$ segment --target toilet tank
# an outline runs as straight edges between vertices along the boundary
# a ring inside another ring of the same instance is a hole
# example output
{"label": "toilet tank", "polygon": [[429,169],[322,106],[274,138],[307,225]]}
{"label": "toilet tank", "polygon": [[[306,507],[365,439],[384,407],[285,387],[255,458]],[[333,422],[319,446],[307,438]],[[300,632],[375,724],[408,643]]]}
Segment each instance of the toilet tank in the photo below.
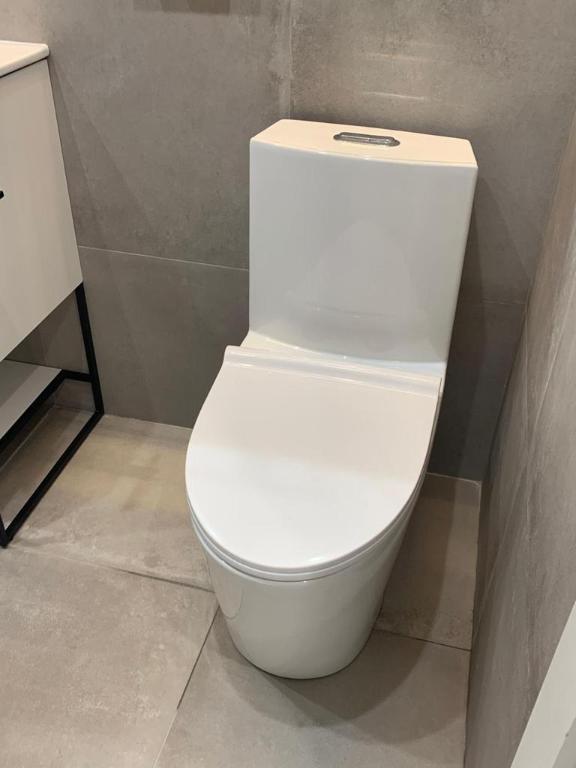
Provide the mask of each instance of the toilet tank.
{"label": "toilet tank", "polygon": [[297,120],[281,120],[253,138],[250,147],[250,331],[283,343],[312,350],[401,363],[446,363],[478,168],[468,140]]}

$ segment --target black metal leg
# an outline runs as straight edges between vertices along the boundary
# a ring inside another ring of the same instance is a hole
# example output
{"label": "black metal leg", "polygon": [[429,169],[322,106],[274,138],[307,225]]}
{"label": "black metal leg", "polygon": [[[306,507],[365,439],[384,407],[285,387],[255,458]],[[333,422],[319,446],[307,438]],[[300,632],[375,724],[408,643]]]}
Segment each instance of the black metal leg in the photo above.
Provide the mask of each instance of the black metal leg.
{"label": "black metal leg", "polygon": [[6,537],[6,543],[1,546],[6,547],[40,501],[85,440],[101,418],[103,414],[96,412],[91,417],[61,455],[43,479],[9,525],[5,533]]}
{"label": "black metal leg", "polygon": [[0,517],[0,546],[4,548],[8,545],[9,541],[1,516]]}
{"label": "black metal leg", "polygon": [[92,335],[84,287],[82,283],[75,291],[76,298],[81,328],[92,389],[95,407],[96,412],[104,413],[104,406]]}
{"label": "black metal leg", "polygon": [[6,548],[22,525],[104,414],[104,406],[93,342],[84,288],[82,283],[75,292],[88,369],[88,373],[64,370],[51,382],[22,415],[0,442],[0,447],[4,448],[21,430],[39,408],[56,390],[59,385],[66,379],[83,381],[91,384],[95,408],[95,412],[64,451],[8,526],[5,527],[0,513],[0,547]]}

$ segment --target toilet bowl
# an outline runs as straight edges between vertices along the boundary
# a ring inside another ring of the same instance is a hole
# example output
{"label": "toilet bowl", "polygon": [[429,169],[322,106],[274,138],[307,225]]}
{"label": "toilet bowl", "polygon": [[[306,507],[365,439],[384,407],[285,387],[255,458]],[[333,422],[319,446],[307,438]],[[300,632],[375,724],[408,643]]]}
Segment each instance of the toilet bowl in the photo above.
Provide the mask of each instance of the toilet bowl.
{"label": "toilet bowl", "polygon": [[205,552],[215,593],[234,642],[244,656],[269,673],[296,678],[325,676],[349,664],[362,648],[374,624],[386,584],[424,476],[438,412],[477,167],[468,141],[394,132],[395,144],[370,144],[334,138],[343,133],[358,137],[358,128],[282,120],[251,141],[250,331],[241,347],[227,347],[220,370],[193,429],[186,460],[186,485],[193,526]]}
{"label": "toilet bowl", "polygon": [[196,424],[187,454],[186,479],[193,525],[207,555],[212,582],[233,639],[243,655],[263,669],[288,678],[326,675],[348,664],[362,647],[373,625],[387,580],[423,475],[437,411],[440,377],[409,374],[378,367],[240,347],[227,349],[224,362]]}

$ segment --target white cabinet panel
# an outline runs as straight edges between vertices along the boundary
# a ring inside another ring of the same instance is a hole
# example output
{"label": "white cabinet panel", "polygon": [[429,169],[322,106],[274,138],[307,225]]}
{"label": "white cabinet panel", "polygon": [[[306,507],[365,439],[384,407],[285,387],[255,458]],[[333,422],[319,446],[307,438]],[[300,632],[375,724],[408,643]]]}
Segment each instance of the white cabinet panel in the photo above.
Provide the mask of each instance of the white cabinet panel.
{"label": "white cabinet panel", "polygon": [[79,285],[82,280],[48,70],[46,61],[41,61],[0,78],[0,190],[4,193],[0,203],[0,361],[67,296]]}

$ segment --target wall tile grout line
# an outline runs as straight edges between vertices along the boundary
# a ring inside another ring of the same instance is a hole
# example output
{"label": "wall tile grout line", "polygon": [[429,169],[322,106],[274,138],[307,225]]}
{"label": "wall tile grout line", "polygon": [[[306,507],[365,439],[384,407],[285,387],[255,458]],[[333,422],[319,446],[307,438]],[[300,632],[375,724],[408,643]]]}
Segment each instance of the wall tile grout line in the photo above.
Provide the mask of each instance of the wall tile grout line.
{"label": "wall tile grout line", "polygon": [[[491,299],[479,298],[477,301],[471,297],[469,297],[473,300],[465,303],[474,303],[491,305],[508,306],[520,306],[525,308],[527,305],[527,301],[515,300],[505,300]],[[461,299],[466,300],[468,297],[464,293]]]}
{"label": "wall tile grout line", "polygon": [[480,491],[482,487],[482,481],[470,478],[468,478],[452,475],[426,470],[426,475],[432,475],[436,477],[446,478],[455,481],[463,482],[467,483],[471,483],[478,487]]}
{"label": "wall tile grout line", "polygon": [[125,256],[129,256],[155,260],[163,262],[171,262],[189,265],[194,265],[218,269],[223,269],[241,272],[249,272],[248,267],[242,267],[216,263],[204,262],[191,259],[179,259],[171,257],[166,257],[129,251],[125,251],[112,248],[105,248],[83,245],[78,244],[78,248],[87,251],[97,251],[108,255],[116,253]]}
{"label": "wall tile grout line", "polygon": [[293,49],[294,41],[293,29],[295,21],[294,4],[294,0],[288,0],[288,84],[288,110],[287,108],[288,118],[292,118],[294,113],[293,98],[294,63],[294,53]]}
{"label": "wall tile grout line", "polygon": [[[560,331],[554,352],[546,373],[546,377],[539,402],[536,405],[534,417],[531,423],[532,427],[527,451],[527,463],[529,464],[531,459],[535,436],[541,413],[542,407],[544,403],[555,366],[559,351],[565,336],[566,328],[567,324],[568,310],[572,303],[576,294],[576,279],[573,283],[567,298],[565,310],[560,325]],[[567,248],[570,253],[576,245],[576,223],[572,229]],[[527,348],[529,350],[530,324],[528,320],[529,317],[527,312],[526,317],[526,326]],[[529,363],[528,354],[526,362],[528,376]]]}
{"label": "wall tile grout line", "polygon": [[[493,581],[497,563],[500,562],[501,544],[506,538],[512,515],[509,515],[504,526],[501,539],[498,544],[490,571],[484,587],[483,599],[481,603],[478,607],[478,614],[474,616],[473,623],[473,630],[472,639],[475,640],[481,623],[488,596]],[[524,469],[519,475],[515,482],[514,488],[510,498],[510,508],[513,508],[521,487],[522,476],[526,473],[528,476],[528,468],[530,457],[531,439],[526,449],[526,457]],[[526,332],[524,335],[524,344],[526,347],[524,358],[526,387],[527,390],[527,325],[525,316],[525,321]],[[499,423],[501,417],[510,382],[510,378],[505,391],[501,410],[498,419]],[[496,431],[489,454],[492,455],[497,435]],[[521,353],[520,346],[517,352],[518,359],[520,359]],[[524,414],[527,420],[527,412]],[[523,344],[522,338],[520,344]]]}
{"label": "wall tile grout line", "polygon": [[[104,248],[96,246],[84,245],[79,243],[78,248],[91,251],[95,251],[107,254],[112,254],[116,253],[126,256],[141,257],[139,258],[158,260],[164,262],[172,262],[186,264],[193,264],[198,266],[209,267],[217,269],[225,269],[243,272],[249,272],[249,266],[239,266],[213,262],[208,262],[191,259],[178,258],[141,253],[136,251],[128,251],[112,247],[108,248]],[[521,306],[526,307],[526,301],[516,300],[504,300],[479,297],[462,293],[459,299],[466,305]]]}

